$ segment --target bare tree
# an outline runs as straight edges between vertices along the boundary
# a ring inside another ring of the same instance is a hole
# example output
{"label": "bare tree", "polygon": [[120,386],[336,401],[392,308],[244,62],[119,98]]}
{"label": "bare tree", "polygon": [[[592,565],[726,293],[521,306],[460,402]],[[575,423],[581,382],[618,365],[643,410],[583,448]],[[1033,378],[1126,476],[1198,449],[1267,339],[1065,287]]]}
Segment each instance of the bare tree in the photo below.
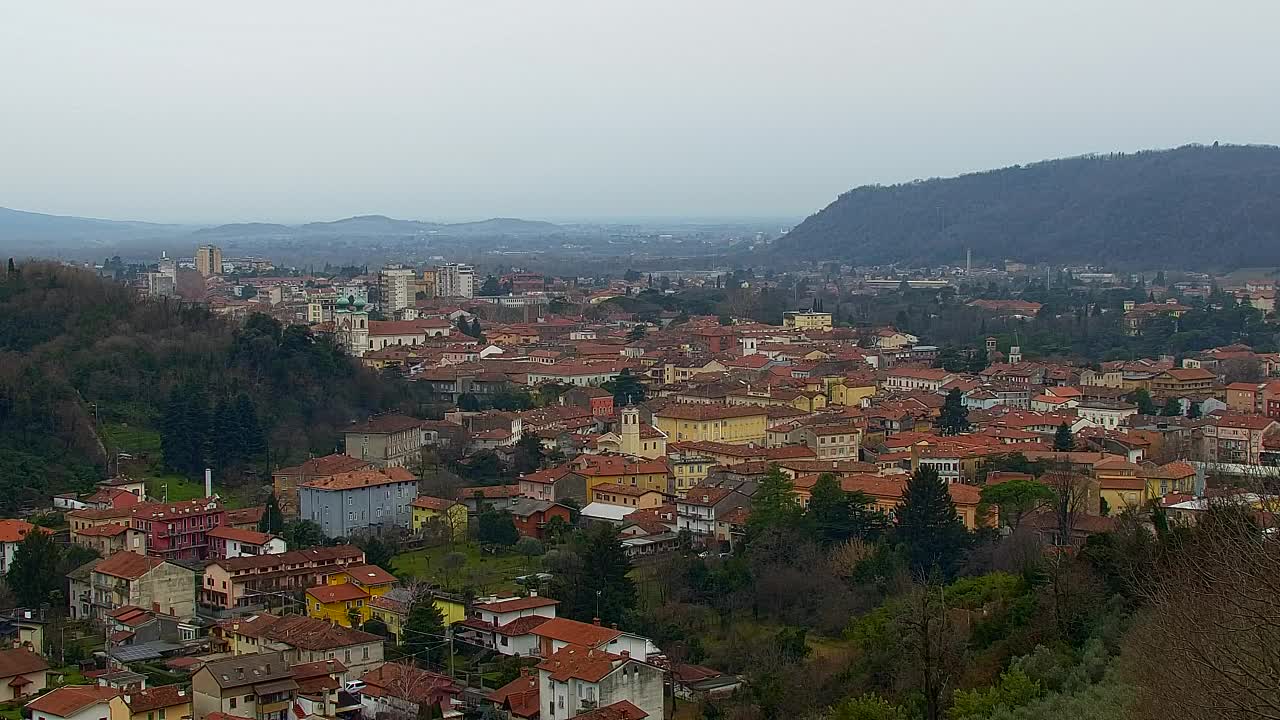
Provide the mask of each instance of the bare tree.
{"label": "bare tree", "polygon": [[913,587],[905,599],[903,612],[896,618],[896,624],[901,631],[906,665],[898,678],[924,694],[926,720],[942,720],[947,699],[953,688],[953,680],[960,671],[964,657],[964,641],[962,629],[956,624],[946,599],[944,586],[928,582]]}
{"label": "bare tree", "polygon": [[1061,547],[1071,546],[1078,518],[1087,513],[1095,494],[1092,487],[1093,481],[1086,476],[1075,472],[1066,464],[1056,464],[1040,478],[1055,493],[1050,505],[1056,524],[1056,535],[1055,544]]}

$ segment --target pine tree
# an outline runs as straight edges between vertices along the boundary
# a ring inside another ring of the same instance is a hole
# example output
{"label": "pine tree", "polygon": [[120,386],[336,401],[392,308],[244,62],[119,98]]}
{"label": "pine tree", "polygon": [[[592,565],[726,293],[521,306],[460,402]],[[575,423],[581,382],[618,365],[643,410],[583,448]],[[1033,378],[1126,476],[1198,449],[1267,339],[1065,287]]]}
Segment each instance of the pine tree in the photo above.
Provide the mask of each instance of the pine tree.
{"label": "pine tree", "polygon": [[211,435],[212,455],[212,462],[221,471],[240,465],[242,451],[236,419],[231,405],[221,398],[216,404],[213,414]]}
{"label": "pine tree", "polygon": [[284,527],[284,521],[282,512],[279,506],[278,499],[273,491],[269,496],[265,505],[265,510],[261,519],[260,519],[258,528],[260,532],[275,534],[280,533]]}
{"label": "pine tree", "polygon": [[165,468],[172,471],[185,471],[191,464],[188,454],[188,446],[186,440],[188,434],[187,423],[186,396],[179,387],[175,386],[171,391],[163,413],[163,418],[160,426],[161,450]]}
{"label": "pine tree", "polygon": [[404,624],[402,636],[402,644],[405,651],[417,664],[428,667],[439,664],[448,646],[445,636],[445,619],[440,609],[435,604],[431,592],[425,591],[414,598]]}
{"label": "pine tree", "polygon": [[895,511],[896,539],[905,546],[912,571],[920,575],[927,575],[937,570],[946,578],[952,577],[968,543],[968,534],[957,513],[947,485],[932,467],[920,467],[907,482],[903,502]]}
{"label": "pine tree", "polygon": [[956,435],[966,431],[971,427],[968,419],[968,410],[963,403],[963,396],[959,388],[953,388],[948,394],[935,425],[941,435]]}
{"label": "pine tree", "polygon": [[208,396],[203,387],[199,385],[189,385],[186,390],[187,399],[185,417],[186,435],[183,442],[186,447],[185,458],[189,464],[183,469],[187,474],[201,474],[204,468],[212,466],[212,428]]}
{"label": "pine tree", "polygon": [[752,504],[747,523],[747,532],[750,537],[755,537],[768,529],[793,527],[797,525],[801,517],[801,508],[791,479],[774,464],[760,482],[752,499]]}
{"label": "pine tree", "polygon": [[1071,452],[1074,448],[1074,439],[1070,428],[1066,422],[1062,422],[1058,427],[1055,433],[1053,444],[1053,450],[1060,452]]}
{"label": "pine tree", "polygon": [[240,393],[236,399],[233,413],[235,421],[237,440],[239,445],[240,459],[246,463],[252,463],[261,462],[266,455],[267,445],[263,431],[253,402],[247,393]]}

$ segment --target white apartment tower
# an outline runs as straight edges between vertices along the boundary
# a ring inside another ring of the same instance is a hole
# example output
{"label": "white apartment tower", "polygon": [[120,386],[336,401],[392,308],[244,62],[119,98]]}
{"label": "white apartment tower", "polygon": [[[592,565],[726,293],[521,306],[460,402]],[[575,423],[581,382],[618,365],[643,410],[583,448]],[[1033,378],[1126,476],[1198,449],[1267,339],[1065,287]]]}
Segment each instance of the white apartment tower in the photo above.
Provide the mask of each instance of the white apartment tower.
{"label": "white apartment tower", "polygon": [[436,273],[436,293],[438,297],[454,297],[469,298],[474,297],[474,268],[469,265],[451,263],[438,267]]}
{"label": "white apartment tower", "polygon": [[382,301],[384,311],[391,313],[403,310],[414,305],[415,296],[414,289],[415,273],[412,269],[399,266],[390,266],[382,270],[380,276],[381,281]]}

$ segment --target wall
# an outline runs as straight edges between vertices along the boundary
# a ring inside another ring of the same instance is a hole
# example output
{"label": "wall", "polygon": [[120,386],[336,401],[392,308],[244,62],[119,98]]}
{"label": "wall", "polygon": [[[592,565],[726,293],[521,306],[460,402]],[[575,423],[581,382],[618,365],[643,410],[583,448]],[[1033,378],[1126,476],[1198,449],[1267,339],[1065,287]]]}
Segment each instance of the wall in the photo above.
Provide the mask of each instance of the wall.
{"label": "wall", "polygon": [[663,672],[657,668],[635,662],[624,664],[622,669],[616,670],[600,682],[600,702],[602,706],[625,700],[631,702],[652,718],[664,718]]}

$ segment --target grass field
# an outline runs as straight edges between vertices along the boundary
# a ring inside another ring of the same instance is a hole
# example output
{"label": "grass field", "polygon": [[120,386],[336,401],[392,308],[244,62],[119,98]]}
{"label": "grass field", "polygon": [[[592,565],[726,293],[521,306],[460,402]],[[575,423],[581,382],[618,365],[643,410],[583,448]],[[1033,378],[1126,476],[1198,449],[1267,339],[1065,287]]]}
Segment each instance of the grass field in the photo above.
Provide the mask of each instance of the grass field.
{"label": "grass field", "polygon": [[[107,423],[102,427],[101,435],[114,461],[115,453],[124,453],[134,456],[133,460],[121,460],[121,469],[126,476],[146,481],[147,492],[150,497],[175,501],[189,500],[204,497],[203,479],[187,477],[165,472],[159,432],[122,423]],[[237,496],[230,496],[215,483],[215,491],[222,496],[227,507],[240,507],[247,503]]]}
{"label": "grass field", "polygon": [[[477,543],[466,543],[453,546],[441,546],[408,552],[395,556],[393,561],[396,571],[405,576],[438,584],[448,590],[457,592],[468,586],[480,594],[513,592],[517,586],[513,579],[518,576],[541,570],[538,558],[527,560],[524,556],[512,553],[492,554],[482,551]],[[466,560],[461,567],[454,569],[446,568],[444,558],[452,552],[460,553]]]}

